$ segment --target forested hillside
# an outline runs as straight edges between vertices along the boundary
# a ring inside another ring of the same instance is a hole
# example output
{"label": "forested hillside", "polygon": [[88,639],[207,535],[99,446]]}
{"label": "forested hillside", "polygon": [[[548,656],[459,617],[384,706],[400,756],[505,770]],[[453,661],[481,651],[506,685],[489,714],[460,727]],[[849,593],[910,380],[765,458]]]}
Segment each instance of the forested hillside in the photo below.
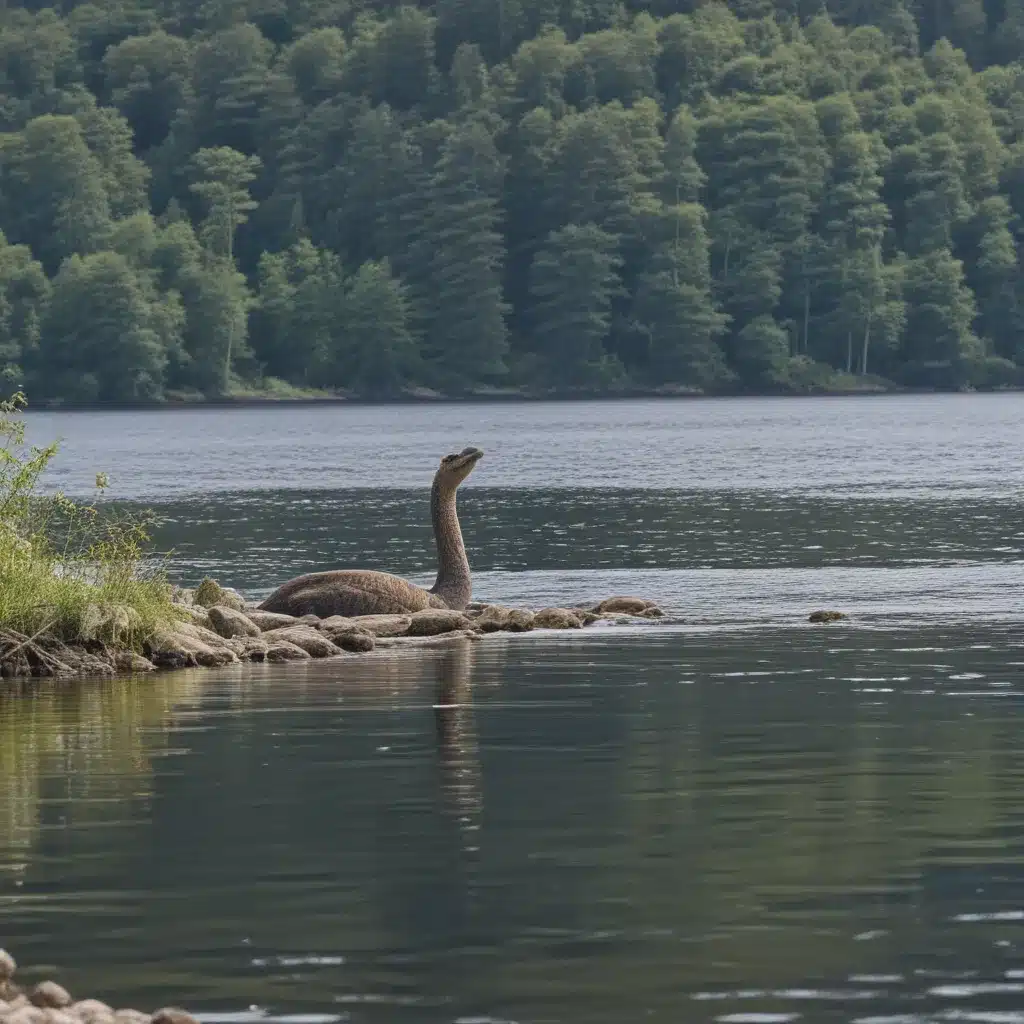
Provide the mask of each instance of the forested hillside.
{"label": "forested hillside", "polygon": [[1021,382],[1024,363],[1024,0],[442,0],[413,7],[355,0],[68,0],[61,6],[13,5],[0,12],[0,370],[5,391],[24,385],[31,401],[112,402],[318,389],[381,397],[423,387],[451,395],[499,389],[608,392],[625,388],[768,391],[879,387],[881,378],[911,387],[997,387]]}

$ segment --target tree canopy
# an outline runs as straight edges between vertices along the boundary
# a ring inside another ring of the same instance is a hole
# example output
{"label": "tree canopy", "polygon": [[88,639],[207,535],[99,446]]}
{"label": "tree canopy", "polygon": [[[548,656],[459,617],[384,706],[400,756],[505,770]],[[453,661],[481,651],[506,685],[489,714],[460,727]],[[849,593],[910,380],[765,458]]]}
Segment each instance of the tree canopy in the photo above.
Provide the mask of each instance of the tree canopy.
{"label": "tree canopy", "polygon": [[0,389],[56,401],[117,403],[315,389],[382,398],[427,388],[449,395],[505,390],[605,393],[625,388],[773,392],[885,387],[984,388],[1024,384],[1024,2],[1016,0],[725,0],[438,0],[404,4],[364,0],[65,0],[60,6],[13,2],[0,11]]}

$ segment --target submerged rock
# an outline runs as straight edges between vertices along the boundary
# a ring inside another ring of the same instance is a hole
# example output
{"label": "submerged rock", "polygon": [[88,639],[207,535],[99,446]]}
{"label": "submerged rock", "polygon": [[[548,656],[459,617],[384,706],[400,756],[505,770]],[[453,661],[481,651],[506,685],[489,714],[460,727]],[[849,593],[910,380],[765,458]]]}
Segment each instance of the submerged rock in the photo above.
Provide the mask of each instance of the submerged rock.
{"label": "submerged rock", "polygon": [[128,673],[150,672],[155,669],[154,664],[146,658],[132,651],[119,651],[113,656],[116,671]]}
{"label": "submerged rock", "polygon": [[182,623],[174,629],[161,629],[150,639],[146,646],[147,655],[155,666],[162,668],[213,667],[236,663],[239,659],[222,637],[197,625]]}
{"label": "submerged rock", "polygon": [[259,636],[261,628],[242,612],[226,606],[216,605],[208,609],[208,614],[213,630],[220,636],[228,639],[240,636]]}
{"label": "submerged rock", "polygon": [[312,657],[319,658],[343,654],[343,650],[330,639],[312,626],[304,624],[298,624],[263,632],[263,638],[269,645],[279,640],[286,641],[299,647]]}
{"label": "submerged rock", "polygon": [[427,636],[434,636],[468,628],[471,624],[471,620],[461,612],[445,609],[425,609],[411,614],[407,635],[420,637]]}
{"label": "submerged rock", "polygon": [[818,610],[811,613],[807,620],[812,623],[829,623],[845,619],[848,617],[845,613],[831,610]]}
{"label": "submerged rock", "polygon": [[352,619],[340,616],[335,616],[322,621],[319,626],[320,632],[344,650],[359,653],[369,652],[374,649],[376,639],[375,635],[368,630],[356,624]]}
{"label": "submerged rock", "polygon": [[534,627],[540,629],[577,629],[583,627],[583,619],[578,612],[565,608],[552,607],[542,609],[535,613],[533,620]]}
{"label": "submerged rock", "polygon": [[619,613],[641,617],[660,617],[664,614],[655,603],[646,599],[632,596],[614,596],[599,603],[592,611],[599,613]]}

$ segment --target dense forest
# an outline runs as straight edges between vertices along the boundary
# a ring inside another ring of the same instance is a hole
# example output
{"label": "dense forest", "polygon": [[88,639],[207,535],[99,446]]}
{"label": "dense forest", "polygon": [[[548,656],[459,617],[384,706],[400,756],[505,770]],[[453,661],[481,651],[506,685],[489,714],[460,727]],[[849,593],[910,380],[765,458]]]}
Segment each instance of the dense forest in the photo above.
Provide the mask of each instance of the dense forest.
{"label": "dense forest", "polygon": [[634,389],[712,392],[1001,387],[1024,378],[1024,0],[437,0],[413,6],[366,0],[67,0],[61,6],[9,5],[0,13],[0,372],[3,390],[26,389],[32,402],[131,402],[327,392],[357,395],[610,392]]}

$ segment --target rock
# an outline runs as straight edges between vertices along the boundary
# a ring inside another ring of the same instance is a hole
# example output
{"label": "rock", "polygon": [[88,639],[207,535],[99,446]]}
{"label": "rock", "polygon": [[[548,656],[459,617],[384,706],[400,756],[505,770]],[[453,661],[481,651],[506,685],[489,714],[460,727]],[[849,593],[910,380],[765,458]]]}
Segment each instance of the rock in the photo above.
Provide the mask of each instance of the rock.
{"label": "rock", "polygon": [[145,1013],[134,1009],[122,1009],[115,1012],[113,1019],[116,1024],[148,1024],[151,1020],[151,1015]]}
{"label": "rock", "polygon": [[270,645],[260,636],[255,637],[247,636],[233,638],[227,641],[227,645],[232,649],[241,661],[260,662],[267,660],[267,655]]}
{"label": "rock", "polygon": [[229,639],[240,636],[258,636],[261,631],[260,627],[248,618],[246,614],[227,606],[215,605],[208,609],[208,614],[213,631],[222,637]]}
{"label": "rock", "polygon": [[238,657],[223,638],[200,626],[183,623],[173,630],[166,628],[159,630],[147,643],[146,652],[153,664],[162,668],[178,668],[198,666],[209,667],[220,666],[238,662]]}
{"label": "rock", "polygon": [[172,587],[171,600],[173,603],[185,606],[193,606],[195,602],[195,591],[189,588],[176,586]]}
{"label": "rock", "polygon": [[848,618],[846,614],[838,611],[824,610],[818,610],[813,612],[809,616],[808,621],[812,623],[828,623]]}
{"label": "rock", "polygon": [[209,611],[203,607],[196,604],[191,606],[181,606],[181,610],[189,615],[187,620],[208,629],[212,627]]}
{"label": "rock", "polygon": [[592,610],[597,613],[614,612],[643,617],[661,617],[663,613],[654,602],[641,598],[629,596],[616,596],[604,600]]}
{"label": "rock", "polygon": [[35,1007],[44,1008],[62,1009],[71,1005],[73,1001],[66,989],[52,981],[45,981],[36,985],[29,993],[29,1000]]}
{"label": "rock", "polygon": [[404,635],[408,632],[412,619],[412,615],[402,614],[356,615],[349,620],[360,628],[372,633],[375,637],[391,637]]}
{"label": "rock", "polygon": [[17,969],[17,965],[15,960],[12,955],[0,947],[0,982],[7,982],[13,977]]}
{"label": "rock", "polygon": [[376,642],[376,636],[369,631],[354,624],[351,619],[338,616],[321,622],[320,632],[343,650],[352,652],[365,653],[373,650]]}
{"label": "rock", "polygon": [[590,610],[578,610],[576,613],[581,620],[583,625],[586,626],[600,620],[602,616]]}
{"label": "rock", "polygon": [[472,622],[460,612],[446,609],[425,609],[411,614],[411,619],[407,632],[408,636],[435,636],[468,628]]}
{"label": "rock", "polygon": [[327,657],[342,654],[342,649],[312,626],[304,624],[299,624],[263,632],[263,638],[269,645],[279,640],[284,640],[301,648],[312,657],[317,658]]}
{"label": "rock", "polygon": [[515,632],[525,632],[534,628],[534,614],[526,609],[515,609],[500,605],[489,605],[482,609],[473,620],[476,627],[484,632],[508,631]]}
{"label": "rock", "polygon": [[46,1024],[46,1014],[44,1010],[33,1006],[24,1006],[8,1013],[4,1019],[4,1024]]}
{"label": "rock", "polygon": [[535,613],[533,622],[535,628],[556,629],[577,629],[583,627],[583,621],[578,612],[569,609],[553,607],[555,608],[545,608]]}
{"label": "rock", "polygon": [[198,1024],[195,1018],[184,1010],[172,1007],[168,1007],[157,1011],[150,1018],[151,1024]]}
{"label": "rock", "polygon": [[237,592],[229,588],[222,587],[215,581],[207,576],[195,590],[195,603],[207,608],[219,605],[224,606],[240,611],[244,609],[245,601]]}
{"label": "rock", "polygon": [[67,1011],[86,1024],[91,1024],[95,1021],[112,1017],[114,1013],[113,1009],[106,1004],[94,999],[87,999],[72,1004]]}
{"label": "rock", "polygon": [[118,672],[129,673],[149,672],[154,670],[154,664],[146,658],[132,651],[119,651],[113,656],[115,667]]}
{"label": "rock", "polygon": [[278,663],[290,661],[307,660],[311,657],[307,651],[293,643],[286,640],[278,639],[268,643],[265,661],[272,663]]}
{"label": "rock", "polygon": [[285,626],[297,624],[299,620],[293,616],[279,613],[257,610],[250,610],[245,613],[249,619],[263,631],[279,628]]}
{"label": "rock", "polygon": [[152,1015],[133,1009],[122,1009],[115,1012],[113,1019],[116,1024],[149,1024]]}
{"label": "rock", "polygon": [[[52,1008],[44,1010],[47,1024],[81,1024],[81,1019],[72,1014],[70,1006],[67,1010],[55,1009]],[[95,1017],[90,1019],[90,1024],[108,1019],[103,1017]]]}

